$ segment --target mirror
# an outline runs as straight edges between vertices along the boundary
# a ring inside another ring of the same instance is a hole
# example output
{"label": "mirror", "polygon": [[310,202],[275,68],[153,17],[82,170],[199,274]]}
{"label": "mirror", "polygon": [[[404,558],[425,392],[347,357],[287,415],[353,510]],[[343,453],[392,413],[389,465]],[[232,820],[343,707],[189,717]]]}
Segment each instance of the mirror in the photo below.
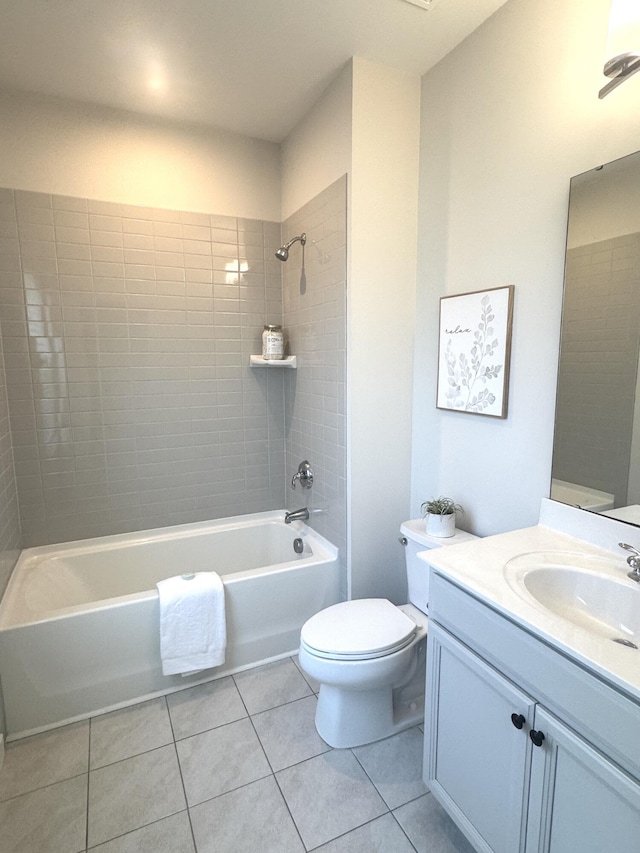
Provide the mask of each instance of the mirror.
{"label": "mirror", "polygon": [[640,341],[640,161],[640,151],[571,179],[571,183],[552,473],[551,498],[640,526],[640,390],[638,386]]}

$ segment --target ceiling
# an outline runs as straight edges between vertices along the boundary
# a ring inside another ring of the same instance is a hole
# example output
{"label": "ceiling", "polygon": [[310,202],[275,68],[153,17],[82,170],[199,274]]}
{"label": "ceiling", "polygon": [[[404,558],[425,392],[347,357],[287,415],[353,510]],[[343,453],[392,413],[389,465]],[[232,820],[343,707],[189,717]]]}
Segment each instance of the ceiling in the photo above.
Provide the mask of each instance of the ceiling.
{"label": "ceiling", "polygon": [[506,0],[434,0],[429,11],[404,0],[2,0],[0,7],[0,88],[49,94],[184,122],[209,125],[272,142],[282,141],[352,55],[358,56],[421,76],[492,14]]}

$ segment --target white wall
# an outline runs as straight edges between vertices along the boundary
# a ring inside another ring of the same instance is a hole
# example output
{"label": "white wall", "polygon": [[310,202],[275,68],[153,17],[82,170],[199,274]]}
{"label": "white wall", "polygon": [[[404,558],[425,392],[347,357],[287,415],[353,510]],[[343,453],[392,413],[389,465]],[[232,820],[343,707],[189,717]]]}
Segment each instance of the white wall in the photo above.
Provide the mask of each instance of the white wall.
{"label": "white wall", "polygon": [[[638,149],[640,138],[640,76],[631,79],[601,102],[598,98],[610,0],[563,0],[511,0],[423,79],[417,327],[414,398],[412,509],[416,513],[422,500],[438,494],[449,494],[468,509],[463,525],[483,535],[536,523],[540,500],[549,489],[569,182],[571,176]],[[435,409],[438,299],[442,295],[504,285],[515,284],[515,311],[508,419],[500,420]]]}
{"label": "white wall", "polygon": [[348,172],[348,264],[347,311],[348,429],[349,580],[352,597],[385,596],[395,601],[406,601],[404,554],[397,541],[400,523],[408,517],[411,462],[411,403],[416,265],[420,89],[419,79],[357,57],[349,63],[282,146],[282,211],[285,218],[343,173]]}
{"label": "white wall", "polygon": [[281,218],[283,222],[318,194],[350,171],[352,154],[352,63],[349,62],[316,102],[282,144],[281,149]]}
{"label": "white wall", "polygon": [[211,129],[157,121],[129,113],[67,101],[25,94],[3,92],[0,96],[0,186],[147,206],[280,221],[280,154],[278,145]]}
{"label": "white wall", "polygon": [[403,550],[398,544],[399,524],[408,517],[411,468],[411,410],[417,232],[420,92],[420,80],[356,57],[353,62],[353,154],[349,201],[350,211],[348,303],[348,369],[349,477],[351,590],[353,597],[385,596],[396,602],[407,601]]}

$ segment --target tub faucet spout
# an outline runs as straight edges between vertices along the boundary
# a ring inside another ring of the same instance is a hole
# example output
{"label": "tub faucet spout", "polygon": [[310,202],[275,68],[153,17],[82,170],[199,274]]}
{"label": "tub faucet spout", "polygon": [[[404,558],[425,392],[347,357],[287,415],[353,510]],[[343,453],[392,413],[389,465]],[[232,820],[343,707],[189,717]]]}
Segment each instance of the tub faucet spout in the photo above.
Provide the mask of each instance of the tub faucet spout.
{"label": "tub faucet spout", "polygon": [[289,525],[292,521],[303,520],[305,521],[309,519],[309,511],[306,507],[293,511],[287,512],[285,513],[284,522]]}

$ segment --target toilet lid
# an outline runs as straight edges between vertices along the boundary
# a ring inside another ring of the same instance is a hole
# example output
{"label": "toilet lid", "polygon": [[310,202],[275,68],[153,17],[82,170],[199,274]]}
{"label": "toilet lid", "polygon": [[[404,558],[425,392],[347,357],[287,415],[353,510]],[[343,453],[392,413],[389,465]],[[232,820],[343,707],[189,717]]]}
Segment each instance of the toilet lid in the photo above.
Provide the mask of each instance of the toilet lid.
{"label": "toilet lid", "polygon": [[404,647],[413,639],[417,626],[412,619],[386,599],[358,599],[331,606],[311,617],[303,626],[301,632],[301,641],[313,653],[324,657],[358,659],[370,658],[392,653]]}

